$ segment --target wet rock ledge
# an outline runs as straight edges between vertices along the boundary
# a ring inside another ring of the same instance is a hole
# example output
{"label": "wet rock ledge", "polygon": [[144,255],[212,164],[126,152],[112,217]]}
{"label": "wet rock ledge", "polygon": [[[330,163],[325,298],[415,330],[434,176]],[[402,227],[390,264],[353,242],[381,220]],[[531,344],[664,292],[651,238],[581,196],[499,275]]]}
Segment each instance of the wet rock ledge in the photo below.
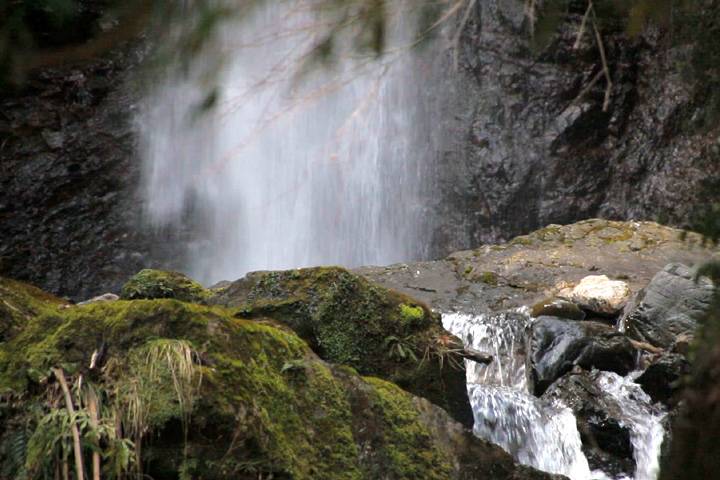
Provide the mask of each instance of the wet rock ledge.
{"label": "wet rock ledge", "polygon": [[367,266],[352,271],[372,281],[426,302],[434,309],[441,312],[490,313],[534,304],[578,283],[588,275],[605,275],[611,279],[624,281],[634,293],[646,286],[654,275],[670,263],[677,262],[690,266],[696,266],[720,257],[718,250],[704,246],[701,236],[649,222],[623,222],[592,219],[564,226],[551,225],[501,245],[486,245],[476,249],[453,253],[444,260],[385,266]]}

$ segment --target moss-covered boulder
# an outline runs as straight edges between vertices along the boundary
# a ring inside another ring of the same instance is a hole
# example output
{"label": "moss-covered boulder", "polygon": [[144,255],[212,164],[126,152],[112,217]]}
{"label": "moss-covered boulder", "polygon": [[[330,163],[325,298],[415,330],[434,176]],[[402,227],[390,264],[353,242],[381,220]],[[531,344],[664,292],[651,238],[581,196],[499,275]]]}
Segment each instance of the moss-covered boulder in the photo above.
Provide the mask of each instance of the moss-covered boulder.
{"label": "moss-covered boulder", "polygon": [[443,329],[439,316],[433,313],[426,304],[368,281],[338,267],[319,267],[289,271],[255,272],[232,284],[210,302],[236,309],[236,316],[248,318],[268,317],[293,329],[325,361],[354,367],[360,374],[381,377],[448,410],[457,420],[470,427],[473,421],[466,390],[464,363],[459,351],[463,348],[461,341]]}
{"label": "moss-covered boulder", "polygon": [[[189,478],[204,479],[368,480],[395,479],[419,480],[550,479],[549,475],[515,464],[505,451],[469,434],[442,410],[381,379],[360,377],[352,368],[325,364],[293,331],[266,318],[241,319],[225,308],[204,306],[170,299],[98,303],[83,307],[57,308],[53,305],[27,313],[23,327],[0,347],[0,479],[48,478],[74,468],[71,425],[78,425],[83,467],[91,473],[93,449],[101,450],[102,478],[118,478],[142,471],[144,478],[165,479]],[[66,378],[76,412],[68,416],[61,384]]]}
{"label": "moss-covered boulder", "polygon": [[48,311],[52,311],[66,306],[67,302],[42,291],[32,286],[9,279],[0,278],[0,344],[10,340],[22,331],[30,319]]}
{"label": "moss-covered boulder", "polygon": [[216,294],[195,282],[180,272],[144,269],[131,278],[122,288],[121,299],[125,300],[144,299],[158,299],[171,298],[187,302],[204,303]]}

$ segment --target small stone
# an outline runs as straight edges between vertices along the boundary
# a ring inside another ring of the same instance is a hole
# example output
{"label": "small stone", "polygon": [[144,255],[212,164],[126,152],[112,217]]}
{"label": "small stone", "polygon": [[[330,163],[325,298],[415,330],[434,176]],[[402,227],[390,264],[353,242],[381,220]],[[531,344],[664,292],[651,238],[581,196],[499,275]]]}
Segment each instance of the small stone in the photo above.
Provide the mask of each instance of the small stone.
{"label": "small stone", "polygon": [[531,313],[531,317],[550,316],[574,320],[582,320],[585,318],[585,314],[579,306],[568,299],[563,297],[555,296],[537,303],[532,308]]}
{"label": "small stone", "polygon": [[106,302],[110,302],[119,300],[120,296],[110,293],[105,293],[105,294],[98,296],[92,298],[78,303],[77,306],[81,306],[88,305],[94,303]]}
{"label": "small stone", "polygon": [[603,275],[586,276],[572,291],[570,295],[570,299],[582,308],[593,312],[602,315],[614,316],[619,314],[627,304],[631,298],[631,292],[627,284],[622,281],[614,281]]}

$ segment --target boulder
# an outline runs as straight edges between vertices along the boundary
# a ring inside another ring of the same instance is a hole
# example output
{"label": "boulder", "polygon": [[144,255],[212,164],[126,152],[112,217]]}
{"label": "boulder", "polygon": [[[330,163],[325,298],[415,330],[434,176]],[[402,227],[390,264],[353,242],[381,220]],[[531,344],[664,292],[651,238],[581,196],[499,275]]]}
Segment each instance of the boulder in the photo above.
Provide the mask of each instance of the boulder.
{"label": "boulder", "polygon": [[179,272],[144,269],[134,276],[123,286],[121,296],[123,300],[171,298],[187,302],[200,303],[205,302],[216,294]]}
{"label": "boulder", "polygon": [[693,270],[682,264],[674,263],[668,265],[654,276],[648,285],[634,299],[622,320],[629,337],[666,349],[672,347],[679,335],[692,335],[697,327],[698,322],[707,310],[715,289],[711,281],[704,277],[694,278]]}
{"label": "boulder", "polygon": [[572,372],[568,373],[556,381],[543,393],[542,398],[548,400],[559,400],[573,411],[577,419],[578,427],[583,445],[583,450],[587,457],[591,469],[599,469],[617,479],[623,475],[631,476],[635,468],[631,438],[631,432],[619,402],[600,388],[596,382],[597,371],[589,372],[576,367]]}
{"label": "boulder", "polygon": [[46,313],[50,313],[67,306],[66,301],[42,291],[28,284],[0,277],[0,345],[13,339],[23,331],[30,319]]}
{"label": "boulder", "polygon": [[306,341],[315,352],[326,361],[354,367],[360,374],[381,377],[448,410],[454,418],[469,427],[473,425],[472,414],[467,395],[464,361],[466,353],[460,340],[443,329],[440,318],[424,303],[370,282],[339,267],[319,267],[306,269],[270,272],[254,272],[233,283],[211,300],[212,304],[234,308],[239,318],[270,318],[290,328]]}
{"label": "boulder", "polygon": [[585,317],[585,313],[578,305],[567,298],[563,297],[555,296],[537,303],[531,308],[531,317],[550,316],[575,320],[583,320]]}
{"label": "boulder", "polygon": [[682,389],[681,381],[684,376],[690,373],[690,364],[686,358],[680,354],[667,353],[654,360],[636,381],[651,398],[653,402],[661,402],[673,405],[677,403],[677,395]]}
{"label": "boulder", "polygon": [[[556,477],[515,463],[509,453],[472,435],[443,410],[381,379],[360,377],[352,368],[325,364],[295,333],[269,319],[237,319],[231,310],[168,299],[95,303],[82,308],[58,308],[57,304],[33,295],[41,312],[16,304],[27,324],[19,334],[0,345],[0,390],[3,402],[0,417],[0,478],[49,478],[69,462],[57,440],[72,438],[59,383],[65,378],[72,386],[85,374],[105,407],[99,410],[100,423],[109,428],[97,431],[78,421],[83,442],[97,442],[105,465],[115,468],[107,474],[120,477],[221,479],[378,480],[389,478],[413,480],[549,480]],[[26,288],[0,279],[0,292],[7,301],[27,298]],[[85,369],[98,345],[106,343],[105,368],[94,373]],[[89,419],[91,410],[73,387],[78,418]],[[81,463],[92,472],[92,449],[83,449]],[[132,460],[137,452],[143,463],[140,471],[135,469]],[[115,428],[117,418],[124,419],[123,428]]]}
{"label": "boulder", "polygon": [[638,350],[625,335],[602,323],[590,321],[579,322],[555,317],[540,316],[530,326],[526,334],[526,370],[528,390],[538,396],[542,395],[553,382],[577,366],[589,370],[593,368],[625,375],[636,368],[639,356]]}
{"label": "boulder", "polygon": [[591,275],[582,279],[579,284],[566,293],[570,300],[577,304],[584,309],[600,315],[614,316],[622,312],[623,309],[631,298],[631,292],[626,282],[615,280],[611,280],[605,275]]}

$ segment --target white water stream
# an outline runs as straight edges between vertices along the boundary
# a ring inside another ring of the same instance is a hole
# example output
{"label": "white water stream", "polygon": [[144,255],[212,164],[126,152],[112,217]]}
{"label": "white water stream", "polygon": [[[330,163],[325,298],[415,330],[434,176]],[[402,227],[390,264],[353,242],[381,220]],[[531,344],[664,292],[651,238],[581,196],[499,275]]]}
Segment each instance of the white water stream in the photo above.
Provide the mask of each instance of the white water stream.
{"label": "white water stream", "polygon": [[[425,50],[421,54],[408,48],[414,39],[417,1],[399,0],[385,4],[387,53],[381,57],[350,46],[363,32],[350,27],[335,36],[334,51],[341,60],[321,68],[305,68],[313,50],[321,44],[337,13],[318,11],[319,0],[263,1],[245,18],[226,24],[218,38],[180,81],[176,71],[149,93],[139,119],[144,167],[143,175],[147,222],[159,230],[181,231],[190,216],[195,225],[185,270],[192,277],[206,284],[222,279],[235,279],[252,270],[283,269],[317,265],[357,266],[415,260],[426,257],[430,220],[427,207],[430,197],[427,172],[435,153],[435,140],[442,135],[435,63],[439,56]],[[218,99],[216,108],[202,113],[197,107],[210,89],[207,74],[223,57],[225,62],[217,78]]]}
{"label": "white water stream", "polygon": [[[446,329],[461,338],[465,344],[477,350],[492,354],[495,361],[487,366],[467,361],[468,392],[475,418],[474,433],[501,446],[522,463],[550,472],[566,475],[572,480],[611,479],[606,473],[597,470],[591,471],[583,451],[575,418],[571,410],[562,404],[537,398],[528,393],[525,379],[524,346],[524,331],[531,321],[526,308],[521,311],[492,315],[443,314],[443,324]],[[634,477],[620,477],[624,480],[655,480],[659,472],[659,455],[664,433],[661,423],[664,413],[655,409],[649,398],[633,380],[632,374],[624,378],[609,372],[600,372],[597,379],[600,388],[618,401],[629,424],[636,465]]]}

